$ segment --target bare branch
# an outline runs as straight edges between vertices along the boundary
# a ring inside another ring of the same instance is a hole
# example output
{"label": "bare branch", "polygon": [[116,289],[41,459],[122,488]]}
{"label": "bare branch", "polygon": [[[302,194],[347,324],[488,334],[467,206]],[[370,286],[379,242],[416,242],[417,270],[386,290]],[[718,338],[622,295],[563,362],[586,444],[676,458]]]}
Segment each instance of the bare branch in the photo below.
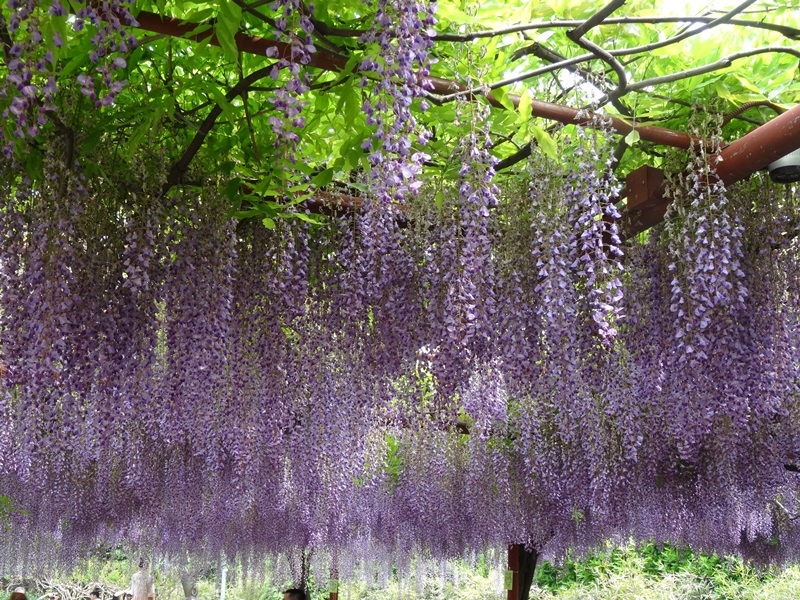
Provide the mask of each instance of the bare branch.
{"label": "bare branch", "polygon": [[640,90],[657,85],[676,81],[730,67],[734,61],[756,55],[768,53],[788,53],[800,59],[800,50],[788,47],[774,46],[770,46],[747,51],[737,52],[712,63],[663,76],[653,78],[634,83],[628,85],[628,91]]}
{"label": "bare branch", "polygon": [[567,32],[567,37],[605,62],[614,70],[618,78],[618,82],[615,89],[608,96],[609,99],[616,99],[625,94],[627,82],[627,77],[623,67],[619,62],[604,49],[590,41],[583,38],[583,35],[592,28],[602,23],[605,18],[618,8],[625,4],[625,0],[612,0],[611,2],[581,25]]}
{"label": "bare branch", "polygon": [[[536,57],[551,63],[559,62],[567,59],[566,57],[545,46],[538,42],[531,43],[531,45],[519,50],[512,56],[512,60],[518,59],[521,54],[531,54]],[[616,83],[604,74],[597,74],[580,67],[570,66],[565,68],[580,77],[590,85],[596,88],[603,93],[608,93],[599,83],[603,83],[608,86],[612,87],[616,87]],[[624,116],[633,117],[630,109],[617,98],[608,98],[612,105]]]}
{"label": "bare branch", "polygon": [[274,28],[276,27],[274,19],[271,18],[261,12],[256,10],[255,6],[248,3],[243,0],[233,0],[235,4],[239,6],[243,10],[255,16],[260,20],[266,23]]}
{"label": "bare branch", "polygon": [[317,40],[321,42],[330,49],[340,54],[344,54],[344,49],[340,46],[329,39],[327,36],[336,34],[330,33],[333,28],[315,18],[311,9],[301,0],[300,5],[305,15],[307,15],[314,28],[313,35]]}
{"label": "bare branch", "polygon": [[792,515],[784,505],[777,499],[775,499],[774,502],[785,514],[788,520],[792,521],[796,520],[800,518],[800,514]]}
{"label": "bare branch", "polygon": [[[659,42],[631,48],[613,50],[607,52],[596,46],[595,52],[582,55],[530,71],[518,75],[492,84],[461,91],[441,97],[440,100],[444,102],[479,93],[483,89],[487,88],[491,90],[522,81],[553,71],[598,58],[598,51],[603,52],[610,58],[647,52],[682,41],[701,32],[730,21],[733,16],[757,0],[747,0],[721,17],[713,20],[703,26],[680,34]],[[681,74],[666,75],[663,81],[659,78],[644,81],[653,82],[643,85],[644,82],[626,85],[624,90],[616,90],[618,97],[624,93],[646,87],[716,70],[730,66],[724,59],[716,63],[714,68],[708,69],[709,65],[683,72],[692,74],[684,76],[678,76],[673,79],[668,78]],[[745,52],[730,56],[731,61],[749,55]],[[624,77],[624,71],[619,64],[619,71],[615,67],[615,72]],[[794,54],[794,49],[786,48],[782,50]],[[757,51],[748,51],[752,53],[760,53]]]}
{"label": "bare branch", "polygon": [[577,43],[577,40],[584,36],[590,29],[600,24],[616,10],[625,4],[626,0],[612,0],[608,4],[583,23],[566,34],[569,38]]}
{"label": "bare branch", "polygon": [[[162,188],[162,194],[166,195],[170,189],[182,181],[190,163],[201,147],[223,110],[218,102],[206,117],[182,156],[174,163]],[[269,75],[273,67],[272,64],[255,71],[242,79],[226,93],[226,99],[229,101],[248,90],[250,86],[259,80]]]}
{"label": "bare branch", "polygon": [[440,102],[448,102],[463,97],[469,97],[483,92],[488,89],[491,90],[503,87],[551,72],[590,60],[596,57],[592,54],[585,54],[576,57],[557,62],[547,66],[542,67],[484,86],[479,86],[468,89],[460,90],[451,94],[435,96]]}
{"label": "bare branch", "polygon": [[535,142],[533,140],[511,155],[499,161],[495,166],[495,171],[499,173],[499,172],[516,164],[529,157],[532,153],[532,147]]}
{"label": "bare branch", "polygon": [[369,30],[361,29],[356,29],[336,28],[314,17],[310,10],[309,11],[304,2],[302,5],[314,26],[315,30],[318,30],[322,35],[340,37],[359,37],[369,32]]}
{"label": "bare branch", "polygon": [[[241,94],[247,127],[250,137],[250,141],[253,152],[254,159],[259,168],[261,165],[260,154],[252,121],[252,116],[249,107],[249,97],[248,90],[244,90]],[[240,79],[244,79],[244,75],[241,62],[240,60],[237,66],[238,66],[239,75]]]}
{"label": "bare branch", "polygon": [[[461,34],[449,33],[440,33],[433,37],[434,41],[441,42],[465,42],[483,38],[492,37],[541,29],[572,28],[580,26],[583,22],[579,20],[560,20],[556,21],[539,21],[491,30],[485,30]],[[708,16],[696,16],[674,17],[670,16],[656,17],[619,17],[606,19],[602,24],[607,25],[648,24],[683,23],[705,23],[709,24],[719,19]],[[756,21],[741,19],[730,19],[720,24],[761,29],[776,32],[792,40],[800,40],[800,29],[788,26],[761,21]]]}
{"label": "bare branch", "polygon": [[622,49],[611,52],[614,56],[621,56],[651,51],[677,43],[702,32],[728,22],[736,15],[758,0],[745,0],[745,1],[724,15],[702,26],[695,29],[690,29],[668,39],[637,47],[626,49]]}
{"label": "bare branch", "polygon": [[756,101],[746,102],[723,116],[722,125],[724,125],[731,121],[732,119],[739,118],[741,114],[753,108],[760,107],[766,107],[772,110],[778,114],[782,114],[786,109],[767,100],[758,100]]}
{"label": "bare branch", "polygon": [[618,81],[616,89],[608,94],[609,99],[614,99],[618,98],[626,93],[627,81],[627,77],[623,67],[613,56],[603,49],[595,44],[583,38],[579,38],[574,40],[577,44],[593,53],[598,58],[607,63],[614,71],[617,75]]}
{"label": "bare branch", "polygon": [[[305,4],[301,4],[304,15],[308,15],[314,27],[314,37],[325,46],[329,49],[338,53],[342,53],[342,48],[325,37],[327,34],[322,30],[328,28],[325,24],[315,19],[311,14],[308,8]],[[250,14],[252,14],[265,23],[276,29],[276,23],[272,18],[257,10],[255,10],[264,3],[249,4],[244,0],[233,0],[237,5]]]}
{"label": "bare branch", "polygon": [[8,29],[3,15],[0,12],[0,44],[2,44],[3,53],[7,60],[8,59],[10,50],[12,43]]}

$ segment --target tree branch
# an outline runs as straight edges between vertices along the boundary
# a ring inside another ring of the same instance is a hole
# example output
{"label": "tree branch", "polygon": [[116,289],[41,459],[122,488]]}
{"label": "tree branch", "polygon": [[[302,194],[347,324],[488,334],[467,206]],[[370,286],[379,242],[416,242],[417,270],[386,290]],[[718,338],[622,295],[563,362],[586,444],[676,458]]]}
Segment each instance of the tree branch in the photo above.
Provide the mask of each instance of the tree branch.
{"label": "tree branch", "polygon": [[[541,29],[560,28],[573,28],[579,26],[584,22],[579,20],[562,20],[560,21],[539,21],[491,30],[484,30],[462,34],[448,33],[441,33],[434,36],[433,40],[439,42],[465,42],[483,38],[499,36]],[[653,25],[669,23],[705,23],[709,24],[719,19],[708,16],[692,16],[678,17],[664,16],[662,17],[619,17],[606,19],[603,25],[653,24]],[[800,40],[800,29],[761,21],[754,21],[743,19],[730,19],[722,23],[734,26],[757,28],[776,32],[792,40]]]}
{"label": "tree branch", "polygon": [[322,35],[340,37],[359,37],[369,32],[369,30],[359,29],[336,28],[316,18],[307,7],[305,3],[301,0],[301,4],[309,18],[314,26],[315,30],[318,30]]}
{"label": "tree branch", "polygon": [[622,56],[652,51],[670,45],[674,44],[720,25],[728,22],[737,14],[758,0],[745,0],[745,1],[724,15],[707,23],[704,25],[695,29],[690,29],[668,39],[637,47],[626,49],[622,49],[610,52],[614,56]]}
{"label": "tree branch", "polygon": [[0,14],[0,42],[2,46],[4,58],[7,60],[9,56],[10,49],[12,45],[12,43],[8,29],[4,18],[1,12]]}
{"label": "tree branch", "polygon": [[583,38],[583,35],[592,28],[602,23],[605,18],[618,8],[625,4],[625,0],[612,0],[611,2],[581,25],[566,33],[567,37],[578,45],[587,50],[608,64],[615,72],[618,78],[618,82],[615,89],[607,95],[609,99],[616,99],[625,94],[627,82],[627,77],[623,67],[620,62],[605,50],[592,42]]}
{"label": "tree branch", "polygon": [[[596,53],[592,52],[517,75],[488,85],[460,91],[440,97],[441,102],[454,100],[460,97],[475,95],[485,89],[493,90],[556,70],[598,58]],[[721,17],[713,20],[702,27],[682,33],[666,40],[632,48],[620,49],[605,52],[610,57],[623,56],[648,52],[672,44],[677,43],[716,26],[730,21],[733,16],[757,0],[747,0]],[[657,78],[644,81],[653,82],[643,86],[642,82],[627,85],[624,92],[631,91],[657,84],[684,78],[666,79],[674,75],[665,76],[664,82]],[[716,67],[705,70],[707,66],[683,72],[692,72],[687,77],[696,74],[701,74],[731,66],[723,59],[715,63]],[[730,56],[732,60],[750,55],[759,51],[749,51]],[[783,51],[793,54],[797,51],[790,48],[770,47],[775,51]],[[624,71],[617,71],[617,74],[624,73]]]}
{"label": "tree branch", "polygon": [[[174,163],[162,188],[162,194],[165,195],[173,187],[182,181],[190,163],[199,150],[215,124],[217,119],[222,112],[222,108],[218,102],[208,114],[182,156]],[[269,75],[274,65],[269,65],[255,71],[246,77],[242,79],[227,92],[225,98],[229,101],[246,91],[255,82]]]}
{"label": "tree branch", "polygon": [[[250,137],[250,141],[253,151],[253,156],[256,163],[260,168],[261,162],[260,155],[253,125],[252,118],[249,106],[248,90],[244,90],[241,94],[247,127]],[[240,79],[244,79],[241,61],[239,61],[238,66]]]}
{"label": "tree branch", "polygon": [[775,499],[774,502],[785,514],[788,520],[792,521],[796,520],[800,518],[800,514],[792,515],[784,505],[777,499]]}
{"label": "tree branch", "polygon": [[604,103],[608,101],[616,100],[625,94],[627,90],[627,76],[622,65],[615,58],[602,48],[583,38],[576,40],[576,44],[590,51],[610,66],[618,76],[618,82],[614,90],[607,94],[607,99],[602,100]]}
{"label": "tree branch", "polygon": [[[490,30],[484,30],[460,34],[454,33],[438,33],[433,36],[433,41],[440,42],[466,42],[483,38],[500,36],[540,29],[557,28],[573,28],[581,26],[585,21],[577,20],[554,20],[533,22]],[[717,19],[709,16],[657,16],[655,17],[619,17],[604,20],[603,24],[608,25],[681,23],[711,23]],[[730,25],[762,29],[776,32],[792,40],[800,40],[800,29],[788,26],[765,22],[742,19],[732,19],[726,22]],[[324,35],[338,37],[361,37],[368,30],[334,27],[314,17],[310,17],[313,25]],[[253,9],[268,2],[257,2],[248,5],[248,12],[254,13]],[[262,13],[256,13],[265,17]]]}
{"label": "tree branch", "polygon": [[786,109],[767,100],[759,100],[744,103],[732,111],[724,115],[721,125],[725,125],[733,119],[736,118],[740,118],[741,114],[753,108],[760,107],[766,107],[772,110],[778,114],[782,114]]}
{"label": "tree branch", "polygon": [[300,4],[305,15],[307,15],[314,28],[313,35],[317,39],[330,49],[340,54],[344,54],[344,49],[340,46],[327,38],[329,37],[331,28],[327,26],[324,22],[320,21],[313,16],[313,13],[306,3],[301,0]]}
{"label": "tree branch", "polygon": [[[46,115],[53,123],[57,131],[64,139],[63,163],[65,172],[68,174],[72,172],[73,168],[75,148],[75,130],[64,123],[55,111],[46,111]],[[68,177],[62,177],[60,182],[59,191],[59,198],[64,198],[66,193],[69,179]]]}
{"label": "tree branch", "polygon": [[[512,55],[512,60],[517,60],[522,54],[531,54],[542,60],[552,63],[560,62],[568,58],[544,46],[540,42],[535,42],[529,46],[518,50]],[[586,69],[571,66],[565,68],[580,77],[589,84],[595,87],[602,92],[607,94],[607,91],[595,82],[599,80],[610,86],[615,86],[616,84],[604,74],[596,74]],[[617,98],[610,99],[611,104],[624,116],[633,117],[630,109]]]}
{"label": "tree branch", "polygon": [[235,4],[239,6],[243,10],[256,17],[260,20],[269,25],[274,29],[276,26],[275,21],[271,18],[257,10],[255,6],[248,3],[243,0],[233,0]]}
{"label": "tree branch", "polygon": [[528,158],[532,153],[532,147],[536,140],[533,140],[521,148],[513,154],[499,161],[495,166],[495,172],[499,172],[512,166]]}
{"label": "tree branch", "polygon": [[640,90],[657,85],[676,81],[730,67],[734,61],[756,55],[768,53],[788,53],[800,59],[800,50],[788,47],[776,46],[778,47],[765,47],[752,50],[735,53],[721,59],[713,63],[662,76],[644,80],[636,83],[628,84],[628,91]]}
{"label": "tree branch", "polygon": [[608,4],[583,23],[567,33],[567,37],[576,42],[582,37],[591,29],[600,24],[616,10],[625,4],[626,0],[612,0]]}
{"label": "tree branch", "polygon": [[[308,15],[314,27],[314,37],[329,49],[338,53],[343,52],[340,47],[326,38],[325,33],[318,25],[319,22],[312,16],[308,8],[305,4],[301,4],[304,14]],[[248,13],[253,15],[276,30],[276,23],[272,18],[255,9],[263,3],[250,4],[243,0],[232,0],[239,6]]]}
{"label": "tree branch", "polygon": [[503,87],[563,68],[569,67],[595,58],[594,54],[585,54],[580,56],[568,59],[529,71],[523,73],[488,85],[478,86],[468,89],[460,90],[451,94],[441,95],[436,96],[441,103],[451,101],[463,97],[467,97],[483,93],[486,89],[491,90]]}

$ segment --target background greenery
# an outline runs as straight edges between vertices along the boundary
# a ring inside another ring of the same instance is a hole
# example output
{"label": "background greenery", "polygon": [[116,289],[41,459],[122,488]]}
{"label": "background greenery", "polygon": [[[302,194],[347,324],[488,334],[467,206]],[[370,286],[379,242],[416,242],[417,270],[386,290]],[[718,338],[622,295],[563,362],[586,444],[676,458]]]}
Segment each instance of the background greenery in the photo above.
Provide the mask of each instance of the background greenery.
{"label": "background greenery", "polygon": [[[637,547],[632,543],[618,547],[609,543],[606,548],[582,558],[567,558],[561,565],[545,561],[539,565],[530,600],[785,600],[800,597],[800,569],[797,565],[759,569],[736,558],[694,553],[690,549],[648,544]],[[395,577],[383,586],[375,581],[343,582],[338,593],[341,600],[504,600],[502,567],[491,557],[482,556],[472,565],[456,562],[438,576],[425,575],[424,581],[417,581],[414,575],[402,581]],[[46,580],[27,580],[28,585],[50,586],[29,589],[28,594],[31,600],[53,589],[66,593],[91,589],[97,584],[106,592],[127,588],[135,566],[122,555],[115,559],[97,558],[86,563],[82,569]],[[288,582],[247,580],[237,569],[229,569],[225,600],[279,600]],[[157,600],[183,600],[178,568],[155,569]],[[198,582],[198,595],[201,600],[214,600],[220,597],[219,583],[216,570],[210,569]],[[325,600],[328,596],[327,590],[316,589],[311,583],[310,600]],[[2,581],[6,592],[22,582],[6,576]]]}

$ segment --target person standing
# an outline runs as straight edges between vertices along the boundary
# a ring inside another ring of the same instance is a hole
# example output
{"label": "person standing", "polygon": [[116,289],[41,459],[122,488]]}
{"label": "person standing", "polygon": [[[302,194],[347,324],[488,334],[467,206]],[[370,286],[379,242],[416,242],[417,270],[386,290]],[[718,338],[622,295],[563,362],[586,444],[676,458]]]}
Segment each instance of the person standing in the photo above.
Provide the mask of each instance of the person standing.
{"label": "person standing", "polygon": [[132,577],[130,589],[133,595],[132,600],[155,600],[154,585],[154,580],[152,576],[147,570],[145,566],[145,559],[141,558],[138,565],[139,569]]}

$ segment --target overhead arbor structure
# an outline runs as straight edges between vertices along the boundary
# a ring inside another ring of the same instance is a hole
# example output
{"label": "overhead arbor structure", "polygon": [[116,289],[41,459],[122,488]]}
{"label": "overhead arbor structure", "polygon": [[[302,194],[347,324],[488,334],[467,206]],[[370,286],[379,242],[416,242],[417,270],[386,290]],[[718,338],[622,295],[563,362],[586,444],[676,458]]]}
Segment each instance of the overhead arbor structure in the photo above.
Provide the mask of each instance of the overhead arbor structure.
{"label": "overhead arbor structure", "polygon": [[119,543],[164,557],[244,560],[260,566],[266,554],[290,558],[301,580],[310,554],[318,562],[315,579],[352,576],[363,559],[406,566],[414,553],[444,559],[516,543],[515,565],[538,553],[587,548],[614,535],[664,541],[773,561],[797,558],[800,452],[797,186],[773,183],[762,169],[800,146],[800,7],[796,0],[698,4],[635,2],[432,3],[425,0],[223,2],[8,0],[0,19],[2,140],[0,231],[0,496],[9,534],[0,536],[0,567],[10,572],[67,564],[98,548]]}

